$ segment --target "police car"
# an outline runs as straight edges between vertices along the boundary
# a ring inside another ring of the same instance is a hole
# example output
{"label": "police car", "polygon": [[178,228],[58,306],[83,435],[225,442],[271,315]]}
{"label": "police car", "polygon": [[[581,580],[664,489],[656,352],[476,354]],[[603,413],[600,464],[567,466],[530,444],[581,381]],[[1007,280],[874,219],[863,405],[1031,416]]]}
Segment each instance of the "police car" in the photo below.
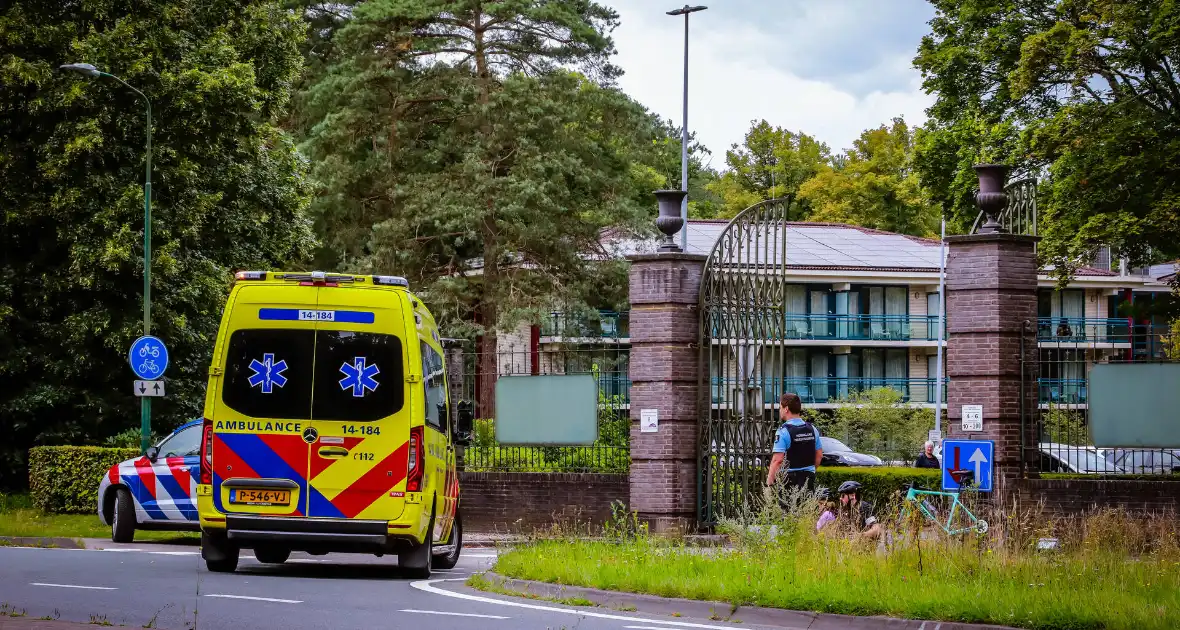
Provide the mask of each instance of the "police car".
{"label": "police car", "polygon": [[149,448],[146,455],[116,464],[105,473],[98,490],[98,513],[103,523],[111,527],[111,537],[114,542],[133,542],[135,529],[163,529],[199,531],[199,523],[196,500],[202,430],[200,419],[181,426],[155,446]]}

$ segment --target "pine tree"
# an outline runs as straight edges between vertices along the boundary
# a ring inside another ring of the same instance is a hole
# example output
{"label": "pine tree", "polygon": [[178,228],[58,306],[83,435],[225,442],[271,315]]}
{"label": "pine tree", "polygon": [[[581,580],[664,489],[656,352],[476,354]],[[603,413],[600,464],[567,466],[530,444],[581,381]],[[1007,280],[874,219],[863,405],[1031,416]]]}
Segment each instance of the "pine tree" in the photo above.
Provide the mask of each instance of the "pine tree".
{"label": "pine tree", "polygon": [[[608,61],[614,48],[607,34],[618,22],[615,12],[586,0],[514,0],[492,3],[473,0],[370,0],[354,7],[352,20],[337,35],[341,58],[311,90],[307,100],[312,125],[304,148],[313,159],[320,193],[314,207],[330,251],[322,252],[340,267],[407,274],[451,327],[466,321],[481,334],[480,373],[496,374],[496,332],[561,301],[582,299],[599,278],[599,266],[586,259],[599,248],[599,234],[608,226],[638,229],[650,222],[650,206],[639,205],[636,182],[651,182],[653,172],[638,167],[653,150],[652,131],[659,122],[610,85],[619,72]],[[494,378],[485,378],[480,399],[490,413]]]}

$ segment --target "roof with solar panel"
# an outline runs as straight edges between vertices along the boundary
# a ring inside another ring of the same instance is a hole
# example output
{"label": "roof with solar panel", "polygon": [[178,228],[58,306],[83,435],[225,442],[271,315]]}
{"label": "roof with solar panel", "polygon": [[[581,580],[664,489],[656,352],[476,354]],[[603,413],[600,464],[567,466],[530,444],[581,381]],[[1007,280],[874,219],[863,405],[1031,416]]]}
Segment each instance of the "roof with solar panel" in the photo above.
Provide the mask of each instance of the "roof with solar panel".
{"label": "roof with solar panel", "polygon": [[[827,223],[789,222],[783,225],[786,237],[786,267],[806,269],[863,269],[909,271],[938,271],[940,246],[938,241],[843,224]],[[709,255],[729,222],[720,220],[690,220],[688,226],[687,253]],[[613,255],[620,256],[655,252],[659,245],[659,240],[611,239],[610,247]],[[778,265],[781,246],[767,245],[775,240],[760,240],[755,247],[762,252],[761,259],[764,264]]]}

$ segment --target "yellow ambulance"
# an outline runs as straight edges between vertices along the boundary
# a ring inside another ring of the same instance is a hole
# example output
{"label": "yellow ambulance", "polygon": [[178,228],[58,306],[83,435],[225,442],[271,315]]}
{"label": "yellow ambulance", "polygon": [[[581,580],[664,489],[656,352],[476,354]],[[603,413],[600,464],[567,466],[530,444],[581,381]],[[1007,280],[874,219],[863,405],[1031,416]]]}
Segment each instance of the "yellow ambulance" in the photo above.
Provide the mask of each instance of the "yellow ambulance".
{"label": "yellow ambulance", "polygon": [[463,547],[455,448],[470,436],[471,414],[467,413],[452,427],[441,339],[434,318],[401,277],[307,272],[238,271],[222,317],[209,374],[203,421],[198,491],[202,555],[210,572],[234,572],[242,549],[250,549],[262,563],[284,563],[292,552],[397,554],[398,564],[414,577],[428,577],[433,568],[452,568]]}

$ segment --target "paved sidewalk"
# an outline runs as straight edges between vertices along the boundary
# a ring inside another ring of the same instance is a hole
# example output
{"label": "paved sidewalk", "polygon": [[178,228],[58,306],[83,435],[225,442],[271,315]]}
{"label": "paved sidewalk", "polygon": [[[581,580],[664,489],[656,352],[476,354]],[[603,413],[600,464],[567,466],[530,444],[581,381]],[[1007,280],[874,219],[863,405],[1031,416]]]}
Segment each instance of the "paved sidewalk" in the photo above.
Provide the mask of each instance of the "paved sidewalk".
{"label": "paved sidewalk", "polygon": [[727,603],[661,597],[505,578],[489,571],[486,577],[506,590],[528,595],[555,598],[578,598],[587,600],[601,607],[619,610],[627,610],[648,614],[705,619],[793,629],[802,628],[809,630],[1017,630],[1012,628],[1001,626],[940,621],[909,620],[885,617],[863,617],[734,605]]}

